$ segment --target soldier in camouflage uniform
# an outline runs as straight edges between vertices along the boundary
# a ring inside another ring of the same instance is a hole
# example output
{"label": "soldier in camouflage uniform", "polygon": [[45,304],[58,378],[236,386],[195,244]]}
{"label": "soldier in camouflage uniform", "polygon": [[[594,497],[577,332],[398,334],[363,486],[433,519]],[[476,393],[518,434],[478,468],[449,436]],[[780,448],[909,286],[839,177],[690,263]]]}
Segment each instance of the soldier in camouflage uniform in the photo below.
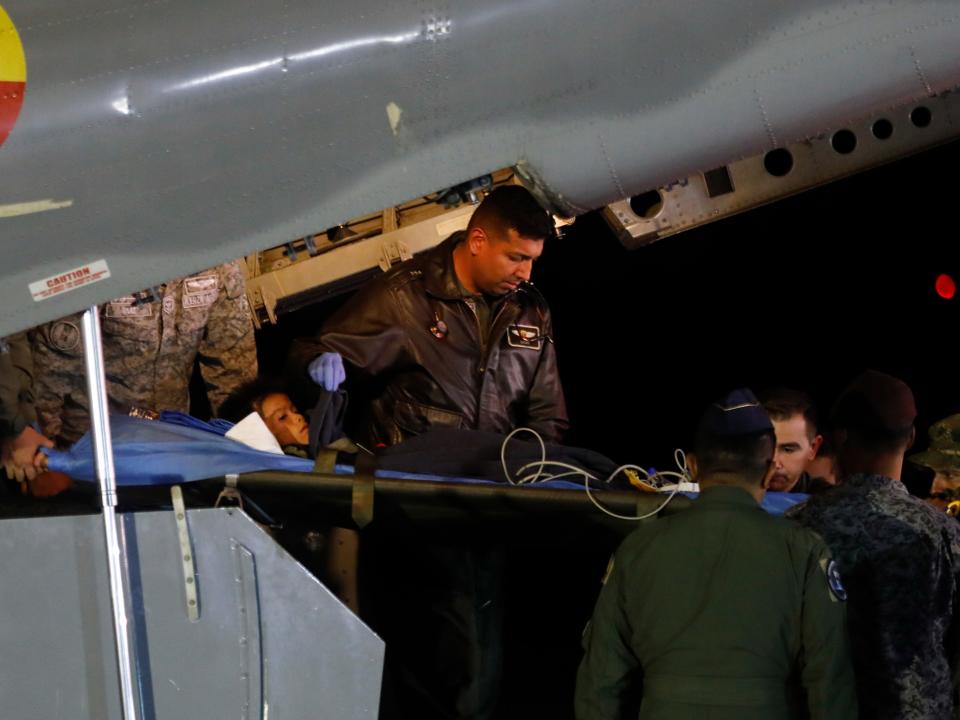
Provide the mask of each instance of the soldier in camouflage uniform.
{"label": "soldier in camouflage uniform", "polygon": [[33,393],[33,364],[28,340],[25,333],[18,333],[0,340],[0,437],[7,438],[18,435],[22,430],[36,420]]}
{"label": "soldier in camouflage uniform", "polygon": [[942,509],[946,509],[949,503],[960,499],[960,414],[950,416],[933,424],[928,431],[929,445],[927,450],[913,455],[907,458],[911,463],[932,469],[935,474],[930,488],[931,503]]}
{"label": "soldier in camouflage uniform", "polygon": [[38,472],[34,464],[39,447],[52,447],[52,442],[35,430],[32,426],[36,419],[33,390],[33,363],[29,341],[25,333],[22,332],[0,339],[0,455],[8,477],[20,481],[32,481]]}
{"label": "soldier in camouflage uniform", "polygon": [[[118,298],[100,307],[106,372],[111,412],[126,413],[135,408],[151,411],[189,411],[189,384],[197,358],[214,413],[233,390],[257,376],[257,361],[252,321],[245,293],[245,276],[240,260],[165,284],[150,292]],[[32,334],[36,372],[36,404],[39,421],[46,434],[62,445],[74,443],[87,429],[89,407],[83,361],[80,315],[72,316],[39,327]]]}
{"label": "soldier in camouflage uniform", "polygon": [[691,468],[703,491],[691,509],[644,524],[627,538],[615,554],[584,640],[585,653],[577,678],[575,707],[577,720],[640,720],[783,720],[806,717],[846,720],[857,717],[854,683],[848,648],[843,585],[823,541],[812,533],[763,511],[758,504],[772,475],[775,438],[772,423],[749,390],[739,390],[708,409],[700,423]]}
{"label": "soldier in camouflage uniform", "polygon": [[912,393],[904,382],[883,373],[867,372],[852,383],[836,403],[831,416],[843,484],[788,513],[802,524],[820,533],[833,552],[849,593],[848,610],[852,649],[862,718],[873,720],[926,720],[953,718],[957,710],[955,700],[960,602],[960,531],[955,520],[908,493],[899,478],[906,449],[912,444],[916,412]]}

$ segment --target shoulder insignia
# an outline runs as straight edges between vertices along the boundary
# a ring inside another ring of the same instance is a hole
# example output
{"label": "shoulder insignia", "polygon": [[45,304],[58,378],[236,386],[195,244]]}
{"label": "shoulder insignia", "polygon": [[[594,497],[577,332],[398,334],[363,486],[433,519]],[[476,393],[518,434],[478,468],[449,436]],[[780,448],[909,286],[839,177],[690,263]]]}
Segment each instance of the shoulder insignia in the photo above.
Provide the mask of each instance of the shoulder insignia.
{"label": "shoulder insignia", "polygon": [[79,327],[75,323],[64,320],[60,320],[55,322],[51,327],[49,333],[49,339],[54,348],[60,351],[65,352],[73,351],[79,348],[81,343],[81,335]]}
{"label": "shoulder insignia", "polygon": [[848,596],[845,588],[836,562],[830,558],[830,560],[823,558],[820,562],[821,568],[824,572],[831,595],[832,599],[836,602],[845,602]]}

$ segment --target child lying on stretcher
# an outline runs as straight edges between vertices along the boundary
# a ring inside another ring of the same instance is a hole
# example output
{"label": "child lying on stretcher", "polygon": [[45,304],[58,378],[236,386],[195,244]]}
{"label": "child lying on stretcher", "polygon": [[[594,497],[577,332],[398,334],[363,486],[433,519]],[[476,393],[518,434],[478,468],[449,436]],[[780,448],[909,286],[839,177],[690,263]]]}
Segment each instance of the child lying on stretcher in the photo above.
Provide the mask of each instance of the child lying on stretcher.
{"label": "child lying on stretcher", "polygon": [[[241,424],[249,421],[248,416],[255,412],[286,454],[313,459],[320,450],[331,446],[337,450],[356,451],[343,436],[343,423],[346,406],[346,395],[342,392],[322,392],[317,403],[306,416],[298,410],[282,382],[270,379],[257,379],[239,388],[223,403],[219,414],[222,419]],[[234,430],[227,435],[242,440]]]}
{"label": "child lying on stretcher", "polygon": [[285,453],[307,457],[309,444],[309,425],[307,420],[297,408],[281,384],[273,381],[258,379],[241,387],[226,400],[220,410],[220,417],[231,422],[239,423],[252,413],[257,413],[283,449]]}
{"label": "child lying on stretcher", "polygon": [[[214,442],[217,435],[223,436],[230,424],[217,420],[207,423],[179,413],[162,413],[155,434],[148,429],[153,423],[142,424],[147,417],[141,411],[129,418],[113,416],[115,456],[118,460],[118,478],[130,484],[155,484],[157,476],[197,475],[200,466],[213,472],[221,467],[204,460],[206,452],[214,453],[225,452],[224,461],[229,464],[237,461],[230,448]],[[243,387],[231,396],[220,410],[221,418],[242,422],[246,416],[251,415],[243,424],[257,426],[254,433],[269,441],[273,452],[312,459],[318,451],[342,436],[341,421],[346,404],[345,394],[333,393],[321,398],[309,414],[316,421],[314,431],[310,433],[310,423],[296,408],[280,383],[268,380],[257,380]],[[47,468],[47,455],[37,458],[39,476],[58,481],[45,496],[54,495],[72,486],[71,476],[76,480],[95,481],[96,475],[93,470],[91,438],[86,434],[76,445],[65,451],[48,451],[60,457]],[[261,468],[248,456],[240,458],[237,471],[271,468],[305,470],[304,466],[291,467],[269,463]],[[213,442],[211,449],[201,451],[191,443]],[[175,429],[177,425],[195,429],[185,435]],[[336,450],[351,449],[342,441],[334,445]],[[144,451],[151,457],[149,462],[138,460]],[[173,449],[183,446],[183,455],[179,457]],[[257,450],[269,448],[252,444]],[[32,486],[32,495],[41,496]],[[157,414],[151,414],[150,419],[157,419]],[[236,427],[228,435],[233,438]]]}

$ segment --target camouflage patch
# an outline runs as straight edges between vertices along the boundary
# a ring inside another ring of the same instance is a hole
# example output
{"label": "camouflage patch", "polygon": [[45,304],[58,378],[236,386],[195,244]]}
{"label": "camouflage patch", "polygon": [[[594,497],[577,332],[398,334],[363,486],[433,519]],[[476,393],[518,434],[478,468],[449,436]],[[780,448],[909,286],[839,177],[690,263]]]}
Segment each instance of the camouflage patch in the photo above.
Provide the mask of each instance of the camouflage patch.
{"label": "camouflage patch", "polygon": [[513,325],[508,328],[507,338],[508,344],[512,347],[527,349],[538,351],[542,348],[543,337],[540,328],[535,326],[517,325]]}
{"label": "camouflage patch", "polygon": [[217,275],[204,275],[185,279],[183,283],[183,293],[191,295],[207,293],[219,289],[219,281]]}
{"label": "camouflage patch", "polygon": [[149,303],[137,303],[133,296],[127,296],[115,299],[108,303],[104,307],[104,316],[110,318],[148,318],[153,316],[153,305]]}
{"label": "camouflage patch", "polygon": [[217,275],[205,275],[184,279],[182,289],[182,304],[184,308],[191,308],[206,307],[212,305],[219,298],[219,280]]}
{"label": "camouflage patch", "polygon": [[54,348],[60,351],[65,352],[73,351],[79,348],[81,340],[81,336],[80,329],[75,323],[63,320],[55,322],[51,327],[49,333],[50,341]]}
{"label": "camouflage patch", "polygon": [[164,296],[162,303],[162,310],[165,315],[171,315],[174,313],[176,305],[174,297],[170,296]]}

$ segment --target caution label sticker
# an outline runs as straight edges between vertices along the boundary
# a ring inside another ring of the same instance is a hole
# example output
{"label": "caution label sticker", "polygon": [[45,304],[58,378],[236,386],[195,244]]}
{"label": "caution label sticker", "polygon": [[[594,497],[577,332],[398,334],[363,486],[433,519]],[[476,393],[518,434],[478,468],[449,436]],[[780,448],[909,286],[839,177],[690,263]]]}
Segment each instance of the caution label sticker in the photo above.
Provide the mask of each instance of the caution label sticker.
{"label": "caution label sticker", "polygon": [[0,4],[0,145],[1,147],[13,129],[22,107],[26,83],[26,62],[19,35],[11,19]]}
{"label": "caution label sticker", "polygon": [[92,263],[40,280],[30,283],[29,288],[33,299],[38,302],[92,283],[109,278],[110,274],[106,261],[102,259]]}

